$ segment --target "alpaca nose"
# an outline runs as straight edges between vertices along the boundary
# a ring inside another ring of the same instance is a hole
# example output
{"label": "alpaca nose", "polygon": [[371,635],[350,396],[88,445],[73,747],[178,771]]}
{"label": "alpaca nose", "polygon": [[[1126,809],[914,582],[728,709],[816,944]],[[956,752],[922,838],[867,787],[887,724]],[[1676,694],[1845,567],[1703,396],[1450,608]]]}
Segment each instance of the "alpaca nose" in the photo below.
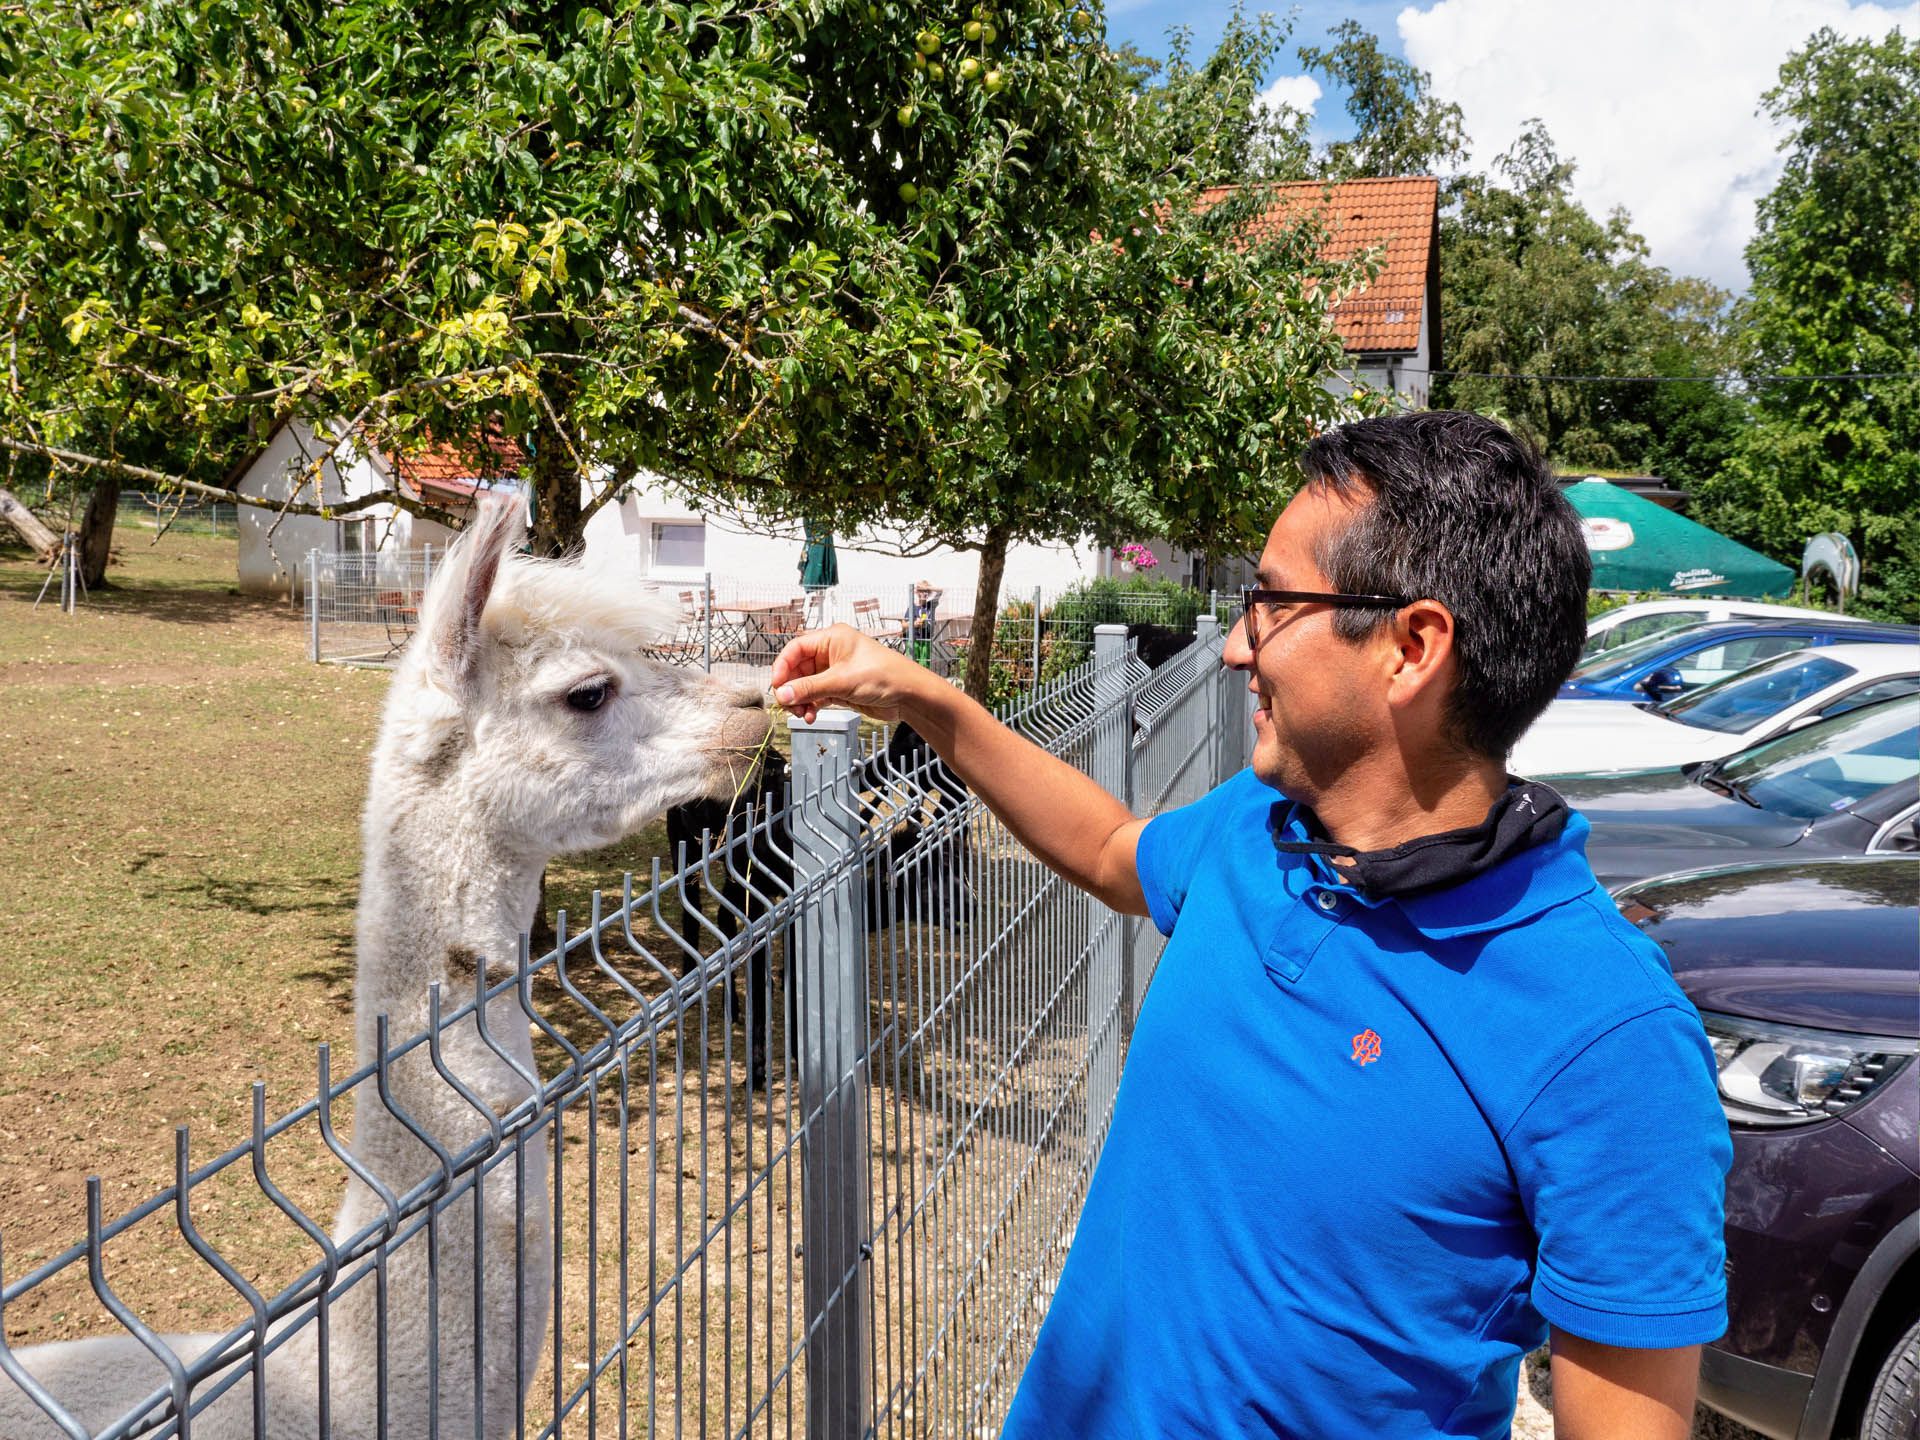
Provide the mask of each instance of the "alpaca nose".
{"label": "alpaca nose", "polygon": [[731,703],[735,709],[760,710],[772,709],[772,695],[770,689],[763,687],[750,687],[734,691]]}

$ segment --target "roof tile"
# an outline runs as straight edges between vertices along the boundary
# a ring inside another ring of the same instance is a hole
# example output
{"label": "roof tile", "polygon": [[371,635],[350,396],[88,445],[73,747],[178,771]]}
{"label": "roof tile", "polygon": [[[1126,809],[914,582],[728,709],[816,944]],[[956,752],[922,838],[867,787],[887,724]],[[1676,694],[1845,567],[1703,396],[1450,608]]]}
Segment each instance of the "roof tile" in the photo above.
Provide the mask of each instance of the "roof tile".
{"label": "roof tile", "polygon": [[[1253,238],[1296,224],[1308,214],[1316,214],[1330,234],[1321,251],[1324,259],[1343,260],[1375,246],[1385,246],[1383,270],[1367,290],[1342,300],[1332,311],[1334,324],[1348,352],[1417,351],[1430,266],[1436,259],[1438,181],[1432,177],[1395,177],[1353,180],[1330,185],[1315,181],[1274,186],[1274,203],[1248,227]],[[1200,194],[1202,209],[1224,200],[1233,187],[1211,187]]]}

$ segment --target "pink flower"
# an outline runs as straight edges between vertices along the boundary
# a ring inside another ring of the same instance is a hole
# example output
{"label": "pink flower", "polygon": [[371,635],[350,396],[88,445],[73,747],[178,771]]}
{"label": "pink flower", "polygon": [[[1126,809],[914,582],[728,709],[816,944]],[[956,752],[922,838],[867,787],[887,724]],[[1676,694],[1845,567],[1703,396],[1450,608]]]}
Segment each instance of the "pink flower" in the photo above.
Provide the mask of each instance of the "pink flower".
{"label": "pink flower", "polygon": [[1145,570],[1155,568],[1158,563],[1157,558],[1151,549],[1138,542],[1130,542],[1117,548],[1115,554],[1118,559],[1134,566],[1135,570]]}

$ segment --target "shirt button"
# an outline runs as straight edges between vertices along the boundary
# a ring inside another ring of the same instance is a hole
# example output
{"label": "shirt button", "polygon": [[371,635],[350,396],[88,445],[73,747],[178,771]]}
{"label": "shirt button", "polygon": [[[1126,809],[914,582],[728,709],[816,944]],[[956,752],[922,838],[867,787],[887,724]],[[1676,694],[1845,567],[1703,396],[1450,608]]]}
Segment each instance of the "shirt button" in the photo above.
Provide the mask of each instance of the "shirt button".
{"label": "shirt button", "polygon": [[1316,902],[1322,910],[1329,913],[1335,910],[1338,904],[1338,897],[1332,892],[1323,890],[1316,896]]}

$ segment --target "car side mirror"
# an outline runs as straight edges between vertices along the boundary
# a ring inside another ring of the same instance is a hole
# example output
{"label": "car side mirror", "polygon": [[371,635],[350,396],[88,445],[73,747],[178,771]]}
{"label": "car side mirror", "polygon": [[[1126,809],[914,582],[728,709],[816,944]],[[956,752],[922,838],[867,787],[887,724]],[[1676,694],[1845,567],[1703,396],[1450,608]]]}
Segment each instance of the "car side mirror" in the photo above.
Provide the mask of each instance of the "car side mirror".
{"label": "car side mirror", "polygon": [[1686,689],[1686,683],[1677,668],[1668,666],[1656,669],[1640,681],[1636,688],[1656,701],[1665,699],[1678,694]]}

